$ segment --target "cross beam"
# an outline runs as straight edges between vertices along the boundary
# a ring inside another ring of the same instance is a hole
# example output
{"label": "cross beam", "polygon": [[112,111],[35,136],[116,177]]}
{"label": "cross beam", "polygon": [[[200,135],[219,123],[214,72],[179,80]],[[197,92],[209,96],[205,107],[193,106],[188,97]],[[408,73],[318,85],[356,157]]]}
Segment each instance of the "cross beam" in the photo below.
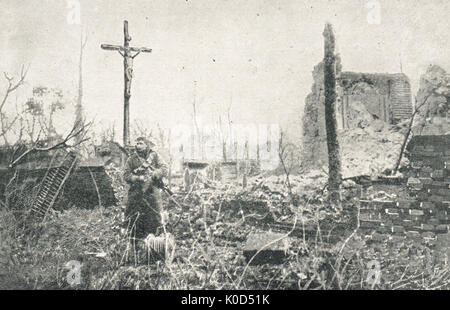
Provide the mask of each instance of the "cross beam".
{"label": "cross beam", "polygon": [[[131,95],[131,83],[133,75],[133,60],[138,54],[143,53],[150,53],[152,49],[144,47],[139,48],[135,47],[130,47],[131,36],[129,35],[128,28],[128,21],[124,20],[124,46],[105,44],[101,44],[101,48],[105,50],[116,51],[123,57],[124,61],[124,119],[123,138],[123,142],[124,146],[130,145],[130,139],[129,135],[130,131],[129,118],[129,102]],[[133,56],[132,53],[136,53]]]}

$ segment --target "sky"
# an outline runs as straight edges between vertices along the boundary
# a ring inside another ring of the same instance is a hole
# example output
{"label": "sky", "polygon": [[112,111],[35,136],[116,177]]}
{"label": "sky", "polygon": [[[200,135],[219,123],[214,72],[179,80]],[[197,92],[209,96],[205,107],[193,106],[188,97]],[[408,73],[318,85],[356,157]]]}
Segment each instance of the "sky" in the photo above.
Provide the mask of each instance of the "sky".
{"label": "sky", "polygon": [[[100,43],[123,44],[123,21],[128,20],[132,46],[152,48],[152,53],[138,55],[134,60],[134,77],[131,90],[130,114],[132,122],[137,119],[150,127],[159,124],[164,128],[169,128],[180,122],[190,123],[194,99],[200,116],[205,123],[216,122],[219,116],[225,117],[228,109],[233,123],[276,123],[290,132],[300,133],[305,98],[311,89],[313,68],[323,57],[323,31],[326,21],[333,25],[344,71],[391,73],[403,72],[410,78],[414,94],[417,90],[420,77],[430,64],[437,64],[450,71],[450,2],[446,0],[348,0],[344,1],[312,0],[131,0],[1,0],[0,39],[0,70],[16,76],[22,65],[29,66],[26,84],[17,95],[20,101],[30,97],[33,85],[60,88],[72,96],[76,95],[81,34],[88,36],[83,58],[84,108],[88,119],[95,119],[96,126],[107,126],[115,121],[119,134],[122,130],[123,106],[123,58],[116,52],[101,50]],[[69,123],[74,117],[71,111],[60,117],[60,122]],[[79,22],[75,19],[77,3],[80,9]],[[0,84],[1,92],[6,85],[3,79]]]}

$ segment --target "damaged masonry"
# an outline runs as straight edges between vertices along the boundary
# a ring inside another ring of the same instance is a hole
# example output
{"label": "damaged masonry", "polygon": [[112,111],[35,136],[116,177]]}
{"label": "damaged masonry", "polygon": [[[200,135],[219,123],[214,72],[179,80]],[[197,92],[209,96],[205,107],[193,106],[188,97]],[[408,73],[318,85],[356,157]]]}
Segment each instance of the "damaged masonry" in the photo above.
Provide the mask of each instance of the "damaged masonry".
{"label": "damaged masonry", "polygon": [[[185,290],[190,292],[164,303],[201,305],[269,303],[269,295],[225,294],[216,296],[197,293],[193,290],[341,290],[450,289],[450,78],[447,55],[450,37],[437,26],[450,20],[444,3],[395,5],[381,2],[378,19],[374,8],[355,3],[288,1],[276,5],[219,1],[153,2],[119,2],[109,8],[93,0],[86,12],[84,1],[79,1],[80,19],[60,17],[63,8],[43,3],[38,9],[11,2],[0,5],[8,13],[2,39],[5,43],[0,91],[0,289],[152,290]],[[29,27],[22,20],[32,21]]]}

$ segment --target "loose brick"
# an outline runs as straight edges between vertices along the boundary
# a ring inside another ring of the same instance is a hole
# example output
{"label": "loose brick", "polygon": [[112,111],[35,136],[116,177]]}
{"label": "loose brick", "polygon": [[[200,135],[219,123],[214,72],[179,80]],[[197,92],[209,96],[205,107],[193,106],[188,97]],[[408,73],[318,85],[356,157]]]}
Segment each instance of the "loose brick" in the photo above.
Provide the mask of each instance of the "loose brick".
{"label": "loose brick", "polygon": [[435,229],[435,225],[427,224],[422,224],[421,227],[422,230],[427,231],[433,231]]}
{"label": "loose brick", "polygon": [[424,183],[423,188],[427,193],[431,193],[431,190],[438,189],[442,188],[441,187],[431,184],[425,184]]}
{"label": "loose brick", "polygon": [[375,221],[369,220],[371,221],[364,220],[360,220],[360,227],[363,228],[378,228],[380,225],[381,221]]}
{"label": "loose brick", "polygon": [[367,221],[371,219],[370,215],[372,214],[368,213],[362,213],[361,211],[360,216],[360,220],[363,221]]}
{"label": "loose brick", "polygon": [[441,225],[437,225],[435,228],[435,231],[441,233],[447,233],[448,231],[448,225],[440,224]]}
{"label": "loose brick", "polygon": [[430,195],[427,199],[428,201],[438,203],[443,202],[445,197],[444,197],[437,195]]}
{"label": "loose brick", "polygon": [[389,235],[376,232],[372,234],[372,240],[382,242],[380,241],[384,241],[388,239],[389,237]]}
{"label": "loose brick", "polygon": [[386,219],[383,219],[382,223],[384,226],[388,226],[389,227],[394,225],[394,220],[389,218],[384,218]]}
{"label": "loose brick", "polygon": [[421,183],[417,183],[419,184],[412,184],[408,185],[408,186],[410,190],[419,191],[423,189],[424,187],[425,186]]}
{"label": "loose brick", "polygon": [[361,198],[360,203],[360,207],[363,208],[369,208],[370,206],[370,200],[362,200]]}
{"label": "loose brick", "polygon": [[381,213],[372,213],[371,216],[371,220],[374,220],[379,221],[383,218],[382,217]]}
{"label": "loose brick", "polygon": [[387,207],[395,207],[395,202],[391,201],[368,200],[360,200],[360,209],[365,210],[371,210],[382,211]]}
{"label": "loose brick", "polygon": [[392,233],[403,233],[405,230],[403,226],[392,226],[391,229]]}
{"label": "loose brick", "polygon": [[404,176],[408,178],[411,177],[419,177],[418,174],[418,172],[414,170],[417,170],[415,169],[410,169],[404,172]]}
{"label": "loose brick", "polygon": [[432,189],[428,189],[427,192],[432,195],[436,195],[445,197],[449,197],[450,199],[450,189],[438,188],[439,189],[433,188]]}
{"label": "loose brick", "polygon": [[415,231],[408,231],[405,233],[408,238],[418,239],[423,237],[421,235],[420,232],[416,231]]}
{"label": "loose brick", "polygon": [[414,207],[418,204],[417,203],[416,201],[408,200],[400,200],[396,202],[396,207],[399,208],[407,208]]}
{"label": "loose brick", "polygon": [[386,214],[396,214],[398,215],[402,210],[403,209],[397,208],[387,208],[384,210]]}
{"label": "loose brick", "polygon": [[379,209],[383,209],[393,207],[397,206],[395,201],[389,201],[373,200],[372,202],[372,206],[375,208]]}
{"label": "loose brick", "polygon": [[396,225],[400,226],[404,226],[404,218],[402,217],[396,217],[394,218],[390,218],[392,221],[394,226]]}
{"label": "loose brick", "polygon": [[432,173],[420,171],[419,171],[415,174],[420,178],[425,178],[432,177]]}
{"label": "loose brick", "polygon": [[419,225],[414,226],[411,228],[409,228],[409,229],[417,231],[422,231],[421,224],[417,224]]}
{"label": "loose brick", "polygon": [[437,160],[433,162],[432,161],[431,165],[433,169],[438,169],[436,170],[445,169],[445,162],[440,160]]}
{"label": "loose brick", "polygon": [[380,226],[376,228],[376,231],[380,233],[385,234],[390,233],[391,231],[390,227],[383,225],[382,227],[380,224]]}
{"label": "loose brick", "polygon": [[424,209],[430,209],[435,208],[435,207],[434,203],[430,202],[420,202],[420,207]]}
{"label": "loose brick", "polygon": [[435,225],[435,226],[440,224],[440,220],[436,217],[432,217],[427,219],[427,224],[434,225]]}
{"label": "loose brick", "polygon": [[405,235],[392,235],[394,236],[390,236],[389,242],[394,243],[396,243],[404,241],[406,237]]}
{"label": "loose brick", "polygon": [[442,188],[437,190],[437,194],[442,196],[449,197],[450,197],[450,189],[448,188]]}
{"label": "loose brick", "polygon": [[417,178],[411,177],[409,178],[408,179],[407,183],[408,185],[415,184],[419,184],[421,183],[419,179]]}
{"label": "loose brick", "polygon": [[417,199],[421,201],[425,201],[429,200],[430,195],[426,192],[421,192],[417,194]]}
{"label": "loose brick", "polygon": [[445,175],[444,170],[440,169],[441,170],[433,170],[435,171],[431,172],[430,177],[434,179],[441,179],[445,177]]}
{"label": "loose brick", "polygon": [[419,216],[424,215],[424,212],[422,210],[410,209],[409,212],[410,215]]}
{"label": "loose brick", "polygon": [[432,178],[426,177],[424,178],[419,178],[420,182],[425,185],[426,184],[432,184],[433,180]]}
{"label": "loose brick", "polygon": [[410,220],[414,222],[422,222],[424,218],[424,215],[414,215],[406,214],[404,217],[405,220]]}
{"label": "loose brick", "polygon": [[426,231],[428,232],[422,232],[421,234],[422,238],[433,239],[436,237],[435,233],[430,231]]}
{"label": "loose brick", "polygon": [[449,183],[441,181],[433,181],[431,185],[434,186],[434,187],[439,189],[440,188],[448,188],[449,184]]}
{"label": "loose brick", "polygon": [[411,220],[403,220],[403,224],[401,224],[405,227],[409,228],[414,227],[415,223]]}
{"label": "loose brick", "polygon": [[360,214],[360,220],[364,220],[368,221],[375,220],[379,220],[381,219],[380,215],[377,211],[369,210],[362,210]]}
{"label": "loose brick", "polygon": [[443,164],[442,156],[438,157],[428,157],[423,159],[423,164],[427,166],[433,167],[434,168],[437,162],[438,163]]}
{"label": "loose brick", "polygon": [[399,213],[390,213],[388,214],[384,214],[383,218],[385,222],[387,218],[388,219],[391,220],[393,224],[397,221],[397,222],[402,220],[402,219],[399,215]]}
{"label": "loose brick", "polygon": [[431,173],[435,170],[434,169],[428,166],[423,167],[420,171],[426,173]]}
{"label": "loose brick", "polygon": [[425,151],[415,151],[414,154],[417,157],[436,157],[444,155],[443,152],[433,151],[429,151],[423,150]]}
{"label": "loose brick", "polygon": [[440,210],[436,212],[436,217],[441,221],[448,221],[448,215],[447,211]]}
{"label": "loose brick", "polygon": [[423,162],[421,161],[415,161],[411,162],[411,167],[414,169],[419,169],[423,167]]}

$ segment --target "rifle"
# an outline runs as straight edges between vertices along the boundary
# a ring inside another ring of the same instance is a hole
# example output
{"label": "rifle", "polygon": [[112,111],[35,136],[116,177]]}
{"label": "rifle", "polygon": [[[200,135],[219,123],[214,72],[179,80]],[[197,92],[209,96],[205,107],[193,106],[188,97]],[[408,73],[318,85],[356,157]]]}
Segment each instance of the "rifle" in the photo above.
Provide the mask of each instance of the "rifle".
{"label": "rifle", "polygon": [[[157,187],[161,189],[168,194],[169,198],[179,207],[184,210],[189,208],[190,207],[182,206],[173,196],[174,194],[168,187],[161,178],[148,178],[144,183],[143,192],[145,192],[148,188],[151,182]],[[148,162],[147,158],[142,165],[134,170],[134,173],[138,173],[144,171],[144,173],[147,169],[154,172],[155,168]]]}
{"label": "rifle", "polygon": [[[151,182],[157,187],[161,189],[166,192],[169,196],[173,196],[174,194],[168,187],[161,178],[150,178],[152,179],[146,181],[146,188],[144,189],[144,193],[148,187],[150,182]],[[143,170],[150,169],[148,170],[153,171],[156,169],[150,165],[147,160],[138,168],[134,170],[137,172],[142,169],[145,169]]]}

